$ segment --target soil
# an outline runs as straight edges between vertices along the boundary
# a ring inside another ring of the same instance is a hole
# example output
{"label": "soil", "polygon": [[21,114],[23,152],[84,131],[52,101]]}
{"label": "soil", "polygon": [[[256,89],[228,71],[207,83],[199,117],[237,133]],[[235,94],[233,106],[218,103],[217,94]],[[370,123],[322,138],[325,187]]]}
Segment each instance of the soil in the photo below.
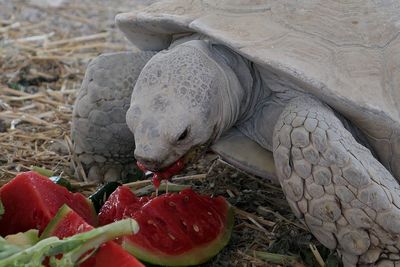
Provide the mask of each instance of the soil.
{"label": "soil", "polygon": [[[73,105],[88,62],[101,53],[134,49],[120,32],[115,28],[114,17],[117,13],[129,11],[156,2],[148,0],[56,0],[43,0],[19,1],[0,0],[0,152],[0,184],[4,184],[19,172],[28,170],[35,166],[41,166],[71,180],[76,188],[89,196],[99,185],[75,180],[71,171],[70,124]],[[262,179],[244,173],[225,163],[214,154],[209,153],[184,171],[183,176],[207,174],[205,179],[188,178],[183,181],[203,193],[225,196],[236,209],[236,218],[234,230],[229,245],[211,261],[201,266],[322,266],[317,260],[320,256],[327,266],[339,266],[335,253],[324,248],[292,214],[280,187]],[[311,247],[315,248],[313,254]]]}

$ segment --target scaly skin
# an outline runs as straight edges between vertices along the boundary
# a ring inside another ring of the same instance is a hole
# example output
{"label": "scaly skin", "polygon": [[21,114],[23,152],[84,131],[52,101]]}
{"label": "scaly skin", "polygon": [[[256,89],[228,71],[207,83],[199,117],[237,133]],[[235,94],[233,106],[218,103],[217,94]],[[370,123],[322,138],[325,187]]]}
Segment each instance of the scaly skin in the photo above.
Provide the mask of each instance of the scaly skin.
{"label": "scaly skin", "polygon": [[125,115],[130,103],[130,98],[135,82],[143,67],[155,52],[118,52],[120,53],[104,54],[91,61],[88,67],[74,107],[72,123],[72,137],[74,149],[90,180],[101,181],[105,180],[110,181],[125,178],[135,167],[133,152],[135,148],[134,138],[126,124]]}
{"label": "scaly skin", "polygon": [[[344,266],[350,266],[374,264],[378,266],[398,266],[394,259],[399,259],[400,241],[400,193],[399,185],[395,179],[379,161],[375,159],[368,149],[356,142],[353,136],[344,128],[342,123],[334,114],[331,109],[317,100],[310,97],[300,97],[292,100],[282,113],[275,127],[273,144],[274,148],[274,157],[280,182],[290,205],[296,216],[304,222],[319,241],[330,249],[337,249],[341,252]],[[391,260],[385,260],[383,254]]]}

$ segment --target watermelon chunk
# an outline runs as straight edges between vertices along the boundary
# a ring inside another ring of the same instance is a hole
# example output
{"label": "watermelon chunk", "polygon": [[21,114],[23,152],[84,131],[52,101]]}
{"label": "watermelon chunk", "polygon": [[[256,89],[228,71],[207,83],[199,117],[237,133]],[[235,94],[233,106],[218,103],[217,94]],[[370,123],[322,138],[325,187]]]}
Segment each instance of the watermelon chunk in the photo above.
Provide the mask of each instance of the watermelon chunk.
{"label": "watermelon chunk", "polygon": [[39,238],[42,239],[47,238],[51,236],[55,236],[61,239],[71,236],[75,234],[82,233],[94,229],[94,227],[88,224],[84,219],[71,209],[68,205],[63,205],[59,210],[54,217],[48,224]]}
{"label": "watermelon chunk", "polygon": [[125,236],[121,238],[122,246],[128,251],[139,259],[152,264],[174,266],[182,266],[197,265],[205,262],[217,254],[229,241],[233,225],[233,211],[230,205],[223,197],[212,197],[199,195],[189,188],[178,193],[166,194],[142,202],[126,187],[119,187],[110,197],[99,212],[99,221],[103,223],[129,217],[133,218],[139,223],[140,229],[136,235]]}
{"label": "watermelon chunk", "polygon": [[[108,267],[112,266],[119,267],[146,267],[133,256],[126,251],[119,245],[112,240],[101,245],[95,254],[80,264],[80,267]],[[43,239],[52,236],[56,236],[61,239],[67,237],[94,229],[94,228],[75,212],[66,205],[64,205],[58,212],[43,232],[41,239]]]}
{"label": "watermelon chunk", "polygon": [[121,247],[121,246],[114,242],[107,242],[100,247],[94,256],[93,256],[80,265],[80,267],[112,267],[110,266],[117,267],[146,267],[133,256]]}
{"label": "watermelon chunk", "polygon": [[0,221],[0,235],[4,236],[10,234],[14,234],[20,232],[24,232],[30,229],[38,229],[41,233],[54,216],[62,205],[66,204],[79,214],[85,221],[91,225],[97,225],[97,216],[91,202],[80,193],[72,193],[62,186],[55,184],[46,177],[31,171],[22,173],[0,188],[0,199],[4,206],[5,212]]}
{"label": "watermelon chunk", "polygon": [[108,199],[100,209],[98,218],[99,220],[99,225],[103,225],[111,223],[120,220],[124,218],[128,218],[150,200],[150,197],[141,197],[139,198],[135,196],[128,186],[119,186],[109,197]]}

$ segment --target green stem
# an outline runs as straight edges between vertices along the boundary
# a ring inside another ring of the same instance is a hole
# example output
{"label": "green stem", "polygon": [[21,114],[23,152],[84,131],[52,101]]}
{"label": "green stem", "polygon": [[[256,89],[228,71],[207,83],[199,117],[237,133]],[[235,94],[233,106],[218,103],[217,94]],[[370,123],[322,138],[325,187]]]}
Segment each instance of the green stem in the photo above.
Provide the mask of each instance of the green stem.
{"label": "green stem", "polygon": [[255,257],[259,258],[259,259],[267,261],[271,263],[280,264],[286,264],[290,263],[299,259],[297,256],[291,256],[279,254],[272,253],[261,251],[254,251],[254,253]]}
{"label": "green stem", "polygon": [[50,177],[54,175],[54,172],[53,171],[42,167],[36,166],[31,166],[31,170],[36,172],[44,176]]}
{"label": "green stem", "polygon": [[[134,191],[134,194],[137,196],[149,195],[151,193],[155,191],[155,189],[153,185],[150,185],[143,187]],[[168,182],[168,192],[179,192],[187,188],[188,188],[192,187],[190,185],[186,185],[176,184]],[[162,183],[159,188],[158,187],[159,192],[165,192],[167,188],[166,183]]]}
{"label": "green stem", "polygon": [[30,265],[35,264],[38,266],[42,266],[42,261],[44,258],[53,247],[58,245],[63,242],[56,237],[50,237],[39,242],[33,246],[4,259],[0,260],[0,267],[19,266],[16,264],[30,263]]}
{"label": "green stem", "polygon": [[8,257],[23,250],[22,248],[10,243],[5,239],[1,237],[0,238],[0,260]]}
{"label": "green stem", "polygon": [[[100,227],[93,231],[82,233],[82,239],[87,240],[83,245],[75,248],[69,252],[64,254],[63,259],[69,262],[73,262],[74,263],[79,260],[82,256],[90,250],[101,245],[106,242],[114,239],[120,236],[126,235],[135,234],[139,231],[139,226],[135,220],[131,219],[124,219],[105,226]],[[80,237],[74,236],[74,239]],[[68,239],[63,240],[69,240]]]}
{"label": "green stem", "polygon": [[[46,238],[40,241],[33,246],[26,249],[4,259],[0,260],[0,267],[15,267],[19,266],[30,267],[37,267],[42,266],[42,263],[46,256],[50,256],[50,262],[51,266],[59,266],[65,267],[74,266],[81,256],[90,250],[99,246],[103,243],[124,235],[136,234],[139,230],[139,226],[135,220],[131,219],[126,219],[91,230],[87,232],[81,233],[61,240],[56,237],[52,237]],[[63,254],[63,257],[59,260],[52,256]]]}

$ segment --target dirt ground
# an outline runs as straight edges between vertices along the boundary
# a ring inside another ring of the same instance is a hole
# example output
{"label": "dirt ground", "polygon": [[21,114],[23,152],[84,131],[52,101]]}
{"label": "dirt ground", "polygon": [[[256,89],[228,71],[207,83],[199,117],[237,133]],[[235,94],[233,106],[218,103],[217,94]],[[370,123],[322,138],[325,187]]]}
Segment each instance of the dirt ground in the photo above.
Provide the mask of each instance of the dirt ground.
{"label": "dirt ground", "polygon": [[[131,50],[129,43],[115,27],[113,18],[117,13],[134,9],[155,2],[148,0],[82,0],[33,0],[29,1],[7,0],[0,0],[0,180],[0,184],[4,184],[18,172],[29,170],[33,166],[45,167],[64,177],[73,180],[70,170],[71,152],[68,146],[70,142],[70,123],[74,100],[81,83],[87,63],[93,58],[104,52]],[[185,171],[184,176],[190,176],[182,182],[188,183],[200,192],[225,196],[236,209],[235,227],[229,245],[211,261],[203,266],[324,266],[339,266],[335,254],[321,246],[292,214],[280,188],[258,178],[244,174],[225,164],[210,153]],[[93,192],[97,186],[89,182],[73,181],[76,188],[86,194]],[[196,178],[198,174],[207,174],[205,179]]]}

